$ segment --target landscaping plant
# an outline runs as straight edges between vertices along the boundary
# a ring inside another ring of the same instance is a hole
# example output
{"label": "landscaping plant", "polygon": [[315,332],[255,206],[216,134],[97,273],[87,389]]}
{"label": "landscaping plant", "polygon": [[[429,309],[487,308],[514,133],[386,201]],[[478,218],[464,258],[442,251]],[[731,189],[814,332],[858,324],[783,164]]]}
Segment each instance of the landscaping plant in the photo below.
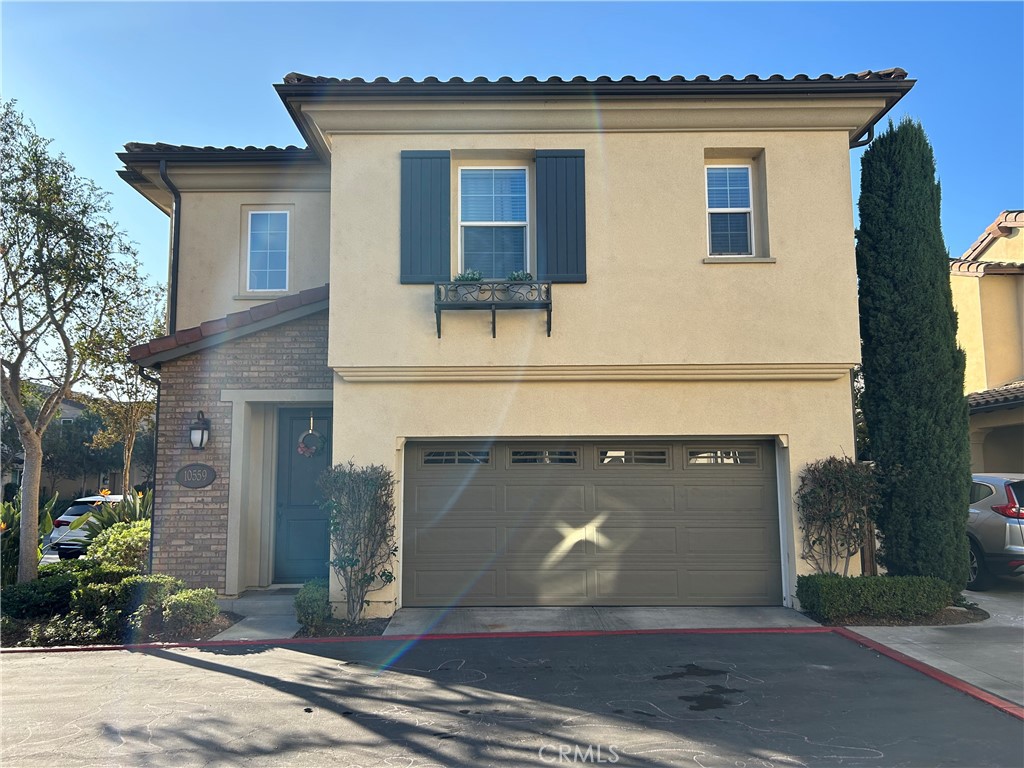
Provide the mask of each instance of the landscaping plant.
{"label": "landscaping plant", "polygon": [[841,563],[843,576],[848,575],[850,559],[859,552],[867,537],[874,536],[874,526],[871,515],[872,508],[877,496],[877,484],[874,471],[870,465],[855,462],[848,458],[829,457],[809,464],[801,474],[801,481],[796,496],[800,527],[803,534],[803,550],[802,557],[813,564],[818,573],[837,573]]}
{"label": "landscaping plant", "polygon": [[304,627],[311,631],[315,632],[325,625],[332,617],[329,595],[329,587],[327,579],[315,579],[305,583],[296,595],[295,600],[296,620]]}
{"label": "landscaping plant", "polygon": [[148,519],[129,523],[125,522],[118,523],[96,535],[88,546],[87,557],[97,562],[135,568],[141,571],[147,567],[150,539],[151,523]]}
{"label": "landscaping plant", "polygon": [[907,118],[875,139],[863,156],[856,251],[858,268],[864,385],[863,408],[871,443],[869,447],[882,479],[876,518],[881,537],[880,559],[890,574],[936,576],[960,590],[967,580],[968,545],[965,531],[970,483],[967,403],[963,393],[965,356],[956,344],[956,317],[952,306],[948,260],[940,223],[940,196],[932,149],[921,125]]}
{"label": "landscaping plant", "polygon": [[[22,528],[21,523],[21,494],[17,493],[12,500],[0,502],[0,587],[4,587],[17,581]],[[51,514],[58,497],[56,493],[48,502],[38,505],[37,544],[37,564],[43,555],[43,542],[46,536],[52,532],[53,526]]]}
{"label": "landscaping plant", "polygon": [[317,481],[330,516],[331,565],[346,592],[347,619],[358,621],[365,605],[367,593],[381,588],[394,580],[391,564],[398,550],[395,534],[394,474],[381,465],[357,466],[350,461],[327,469]]}

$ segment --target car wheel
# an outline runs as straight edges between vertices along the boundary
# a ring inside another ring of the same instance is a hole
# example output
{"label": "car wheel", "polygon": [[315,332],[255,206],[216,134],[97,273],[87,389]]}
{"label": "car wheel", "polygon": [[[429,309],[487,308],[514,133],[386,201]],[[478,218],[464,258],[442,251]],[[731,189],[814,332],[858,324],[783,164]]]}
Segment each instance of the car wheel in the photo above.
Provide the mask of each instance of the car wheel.
{"label": "car wheel", "polygon": [[58,549],[58,558],[61,560],[77,559],[81,554],[76,550]]}
{"label": "car wheel", "polygon": [[993,581],[992,577],[985,564],[984,557],[979,547],[974,541],[970,541],[969,556],[969,577],[965,588],[972,591],[985,591],[991,588]]}

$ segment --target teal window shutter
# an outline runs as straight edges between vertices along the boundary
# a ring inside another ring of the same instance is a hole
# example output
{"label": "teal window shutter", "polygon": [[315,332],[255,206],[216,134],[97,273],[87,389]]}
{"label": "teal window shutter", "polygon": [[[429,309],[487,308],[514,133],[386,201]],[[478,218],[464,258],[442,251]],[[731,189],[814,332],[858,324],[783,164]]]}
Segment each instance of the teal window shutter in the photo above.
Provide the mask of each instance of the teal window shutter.
{"label": "teal window shutter", "polygon": [[536,154],[537,252],[538,279],[556,282],[586,282],[586,236],[584,150],[538,150]]}
{"label": "teal window shutter", "polygon": [[404,284],[427,284],[450,279],[451,184],[450,177],[450,152],[446,150],[438,151],[408,151],[401,152],[401,261],[400,282]]}

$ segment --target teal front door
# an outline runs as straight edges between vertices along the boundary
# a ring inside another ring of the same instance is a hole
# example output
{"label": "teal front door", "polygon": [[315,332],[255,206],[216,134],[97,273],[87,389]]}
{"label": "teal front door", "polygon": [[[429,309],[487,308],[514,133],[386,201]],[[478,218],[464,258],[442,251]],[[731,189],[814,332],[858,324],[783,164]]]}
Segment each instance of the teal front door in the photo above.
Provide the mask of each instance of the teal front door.
{"label": "teal front door", "polygon": [[330,463],[331,410],[323,408],[288,408],[279,411],[279,433],[276,504],[276,533],[274,553],[274,582],[279,583],[296,583],[328,575],[329,532],[328,514],[321,506],[322,499],[316,481]]}

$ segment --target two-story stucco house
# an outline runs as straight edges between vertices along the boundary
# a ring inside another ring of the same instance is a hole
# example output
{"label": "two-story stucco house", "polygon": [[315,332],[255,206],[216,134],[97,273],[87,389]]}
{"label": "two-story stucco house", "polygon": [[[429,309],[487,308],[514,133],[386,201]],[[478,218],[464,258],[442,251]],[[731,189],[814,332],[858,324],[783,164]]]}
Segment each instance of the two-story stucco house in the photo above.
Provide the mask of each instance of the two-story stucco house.
{"label": "two-story stucco house", "polygon": [[965,388],[969,403],[972,470],[979,473],[1024,473],[1024,233],[1024,210],[1009,210],[1001,213],[961,258],[950,261],[950,277],[953,301],[958,317],[958,343],[966,352]]}
{"label": "two-story stucco house", "polygon": [[[223,148],[128,144],[121,176],[171,217],[170,334],[131,351],[138,364],[159,369],[161,379],[154,567],[229,595],[327,574],[326,523],[316,497],[315,478],[331,461],[386,464],[397,476],[399,552],[394,585],[375,593],[368,615],[388,615],[402,605],[790,605],[803,562],[792,492],[806,463],[832,455],[854,455],[850,370],[860,361],[849,154],[914,83],[900,69],[837,77],[548,80],[363,81],[290,75],[275,87],[309,148]],[[190,447],[189,428],[201,410],[210,421],[209,443],[200,451]],[[452,283],[458,273],[476,271],[485,283]],[[184,476],[178,470],[195,462],[212,469]]]}

